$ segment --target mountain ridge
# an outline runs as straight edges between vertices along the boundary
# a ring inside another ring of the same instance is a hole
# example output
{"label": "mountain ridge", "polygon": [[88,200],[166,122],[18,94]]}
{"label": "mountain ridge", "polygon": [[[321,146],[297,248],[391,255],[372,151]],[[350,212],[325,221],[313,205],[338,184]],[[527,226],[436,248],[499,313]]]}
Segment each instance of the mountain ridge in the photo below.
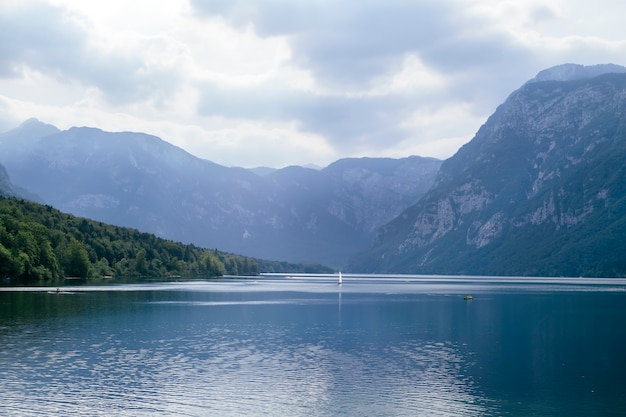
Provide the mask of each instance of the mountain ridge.
{"label": "mountain ridge", "polygon": [[571,81],[591,78],[610,73],[626,73],[626,67],[614,64],[600,64],[587,66],[578,64],[569,63],[565,63],[541,71],[532,79],[526,83],[549,81]]}
{"label": "mountain ridge", "polygon": [[624,202],[624,169],[619,161],[626,157],[626,74],[606,73],[597,76],[583,77],[568,81],[549,80],[527,83],[510,95],[479,130],[475,137],[442,165],[433,187],[417,204],[408,208],[397,218],[380,229],[369,250],[355,258],[350,268],[364,272],[391,272],[511,275],[623,275],[626,271],[626,260],[599,253],[597,246],[621,248],[625,246],[611,237],[616,233],[626,233],[621,221]]}
{"label": "mountain ridge", "polygon": [[[415,202],[430,186],[441,161],[431,158],[369,159],[341,162],[320,170],[289,167],[268,172],[261,176],[243,168],[222,166],[196,157],[157,137],[136,132],[106,132],[97,128],[76,127],[63,131],[30,119],[16,130],[0,135],[0,162],[4,163],[14,183],[37,194],[39,200],[69,213],[121,226],[131,227],[173,240],[221,249],[253,257],[305,263],[323,263],[339,266],[354,252],[365,245],[377,227],[392,219],[404,207]],[[388,184],[402,184],[400,188],[387,187]]]}
{"label": "mountain ridge", "polygon": [[[620,255],[626,248],[618,237],[626,235],[625,169],[626,151],[626,68],[610,64],[591,66],[564,64],[540,72],[508,97],[483,124],[474,137],[445,162],[423,157],[343,159],[318,171],[301,167],[252,171],[241,168],[226,168],[167,148],[167,141],[136,132],[111,133],[91,128],[74,128],[63,132],[47,124],[39,131],[52,133],[36,141],[38,121],[30,121],[22,127],[28,136],[11,149],[10,142],[21,138],[17,133],[0,135],[0,154],[15,184],[32,184],[44,199],[64,197],[52,205],[64,205],[80,215],[137,228],[171,238],[220,248],[251,256],[300,262],[318,262],[339,266],[361,249],[347,268],[359,272],[393,272],[516,275],[623,276],[626,272],[626,260]],[[94,134],[112,147],[114,135],[126,148],[94,148]],[[91,142],[91,154],[73,149]],[[97,216],[118,216],[114,222]],[[173,224],[164,224],[162,218],[173,219]],[[151,145],[141,148],[142,140]],[[185,169],[197,170],[185,175]]]}

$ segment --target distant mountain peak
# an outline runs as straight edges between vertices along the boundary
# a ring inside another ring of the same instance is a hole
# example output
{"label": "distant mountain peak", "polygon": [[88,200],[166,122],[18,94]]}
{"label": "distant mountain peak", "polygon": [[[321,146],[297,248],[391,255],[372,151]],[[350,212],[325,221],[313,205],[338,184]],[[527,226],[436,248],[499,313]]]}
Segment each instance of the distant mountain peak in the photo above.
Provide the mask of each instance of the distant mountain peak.
{"label": "distant mountain peak", "polygon": [[30,118],[21,123],[20,126],[24,126],[29,125],[42,123],[39,119],[32,117],[34,118]]}
{"label": "distant mountain peak", "polygon": [[61,130],[52,125],[44,123],[35,118],[32,118],[27,120],[15,128],[6,132],[0,134],[0,152],[8,152],[7,148],[16,151],[20,150],[24,151],[30,148],[35,143],[41,139],[58,133]]}
{"label": "distant mountain peak", "polygon": [[15,136],[19,136],[23,138],[27,137],[33,139],[37,139],[60,132],[58,128],[50,124],[44,123],[35,118],[30,118],[23,122],[17,127],[4,133],[0,134],[0,140]]}
{"label": "distant mountain peak", "polygon": [[567,63],[559,65],[540,71],[535,78],[532,79],[528,82],[557,81],[571,81],[596,77],[608,73],[626,73],[626,67],[613,64],[602,64],[586,66],[578,64]]}
{"label": "distant mountain peak", "polygon": [[22,130],[31,130],[35,129],[40,130],[58,131],[58,128],[50,124],[45,123],[36,118],[29,118],[20,124],[17,129]]}

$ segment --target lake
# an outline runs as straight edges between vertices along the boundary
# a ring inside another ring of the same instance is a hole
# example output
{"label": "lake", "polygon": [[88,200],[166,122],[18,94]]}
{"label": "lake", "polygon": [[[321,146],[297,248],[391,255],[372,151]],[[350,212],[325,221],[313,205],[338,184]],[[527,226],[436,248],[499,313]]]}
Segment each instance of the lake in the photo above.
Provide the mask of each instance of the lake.
{"label": "lake", "polygon": [[268,276],[258,278],[136,284],[62,287],[58,295],[53,288],[0,288],[0,415],[135,416],[602,416],[626,416],[626,281],[605,279],[546,279],[433,276],[344,276],[343,285],[337,285],[334,277]]}

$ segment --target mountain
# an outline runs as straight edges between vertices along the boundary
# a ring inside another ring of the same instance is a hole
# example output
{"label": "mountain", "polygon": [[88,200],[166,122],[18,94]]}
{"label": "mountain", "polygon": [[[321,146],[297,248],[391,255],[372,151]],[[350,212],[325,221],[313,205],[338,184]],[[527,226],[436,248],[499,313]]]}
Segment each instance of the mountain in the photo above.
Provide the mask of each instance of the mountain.
{"label": "mountain", "polygon": [[15,196],[16,193],[11,182],[4,166],[0,165],[0,196]]}
{"label": "mountain", "polygon": [[[374,158],[342,159],[321,170],[292,166],[273,172],[266,177],[273,185],[275,200],[283,214],[273,219],[276,228],[263,236],[270,246],[289,259],[299,259],[303,253],[309,253],[319,262],[340,266],[355,253],[366,248],[377,228],[393,219],[405,208],[416,202],[431,186],[442,161],[414,156],[400,159]],[[261,256],[268,258],[271,254],[263,252]]]}
{"label": "mountain", "polygon": [[626,101],[626,68],[609,66],[585,67],[566,65],[545,71],[510,95],[479,130],[473,139],[442,165],[434,185],[416,204],[408,208],[396,219],[382,227],[368,250],[353,259],[350,269],[365,272],[397,272],[451,274],[570,276],[626,276]]}
{"label": "mountain", "polygon": [[586,66],[577,64],[573,64],[569,63],[555,66],[539,72],[529,83],[547,81],[571,81],[592,78],[601,75],[611,73],[626,73],[626,67],[613,64],[602,64]]}
{"label": "mountain", "polygon": [[228,168],[196,157],[154,136],[130,132],[113,133],[85,127],[62,130],[35,120],[29,120],[15,130],[0,135],[0,159],[11,176],[13,183],[37,195],[41,201],[72,214],[112,224],[136,228],[165,238],[260,258],[340,266],[353,254],[366,247],[376,229],[390,220],[403,209],[416,202],[431,186],[441,162],[435,159],[414,157],[400,159],[366,158],[339,161],[322,170],[294,167],[268,171],[261,176],[242,168]]}
{"label": "mountain", "polygon": [[256,167],[254,168],[250,168],[248,169],[249,171],[254,173],[259,176],[265,176],[271,173],[276,171],[278,169],[267,167]]}

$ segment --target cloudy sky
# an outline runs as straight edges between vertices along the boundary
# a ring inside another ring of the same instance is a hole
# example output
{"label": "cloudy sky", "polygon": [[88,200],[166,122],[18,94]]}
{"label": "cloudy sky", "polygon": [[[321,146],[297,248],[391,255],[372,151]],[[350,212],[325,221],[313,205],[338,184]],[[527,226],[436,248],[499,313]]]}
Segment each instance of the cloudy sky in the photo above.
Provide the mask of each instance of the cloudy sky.
{"label": "cloudy sky", "polygon": [[10,130],[32,116],[63,129],[73,126],[91,126],[110,131],[140,131],[156,135],[196,155],[224,165],[277,167],[311,163],[323,166],[341,157],[419,155],[446,158],[471,139],[483,122],[507,96],[542,69],[566,62],[585,64],[610,63],[626,65],[626,2],[619,0],[108,0],[1,0],[0,9],[0,131]]}

